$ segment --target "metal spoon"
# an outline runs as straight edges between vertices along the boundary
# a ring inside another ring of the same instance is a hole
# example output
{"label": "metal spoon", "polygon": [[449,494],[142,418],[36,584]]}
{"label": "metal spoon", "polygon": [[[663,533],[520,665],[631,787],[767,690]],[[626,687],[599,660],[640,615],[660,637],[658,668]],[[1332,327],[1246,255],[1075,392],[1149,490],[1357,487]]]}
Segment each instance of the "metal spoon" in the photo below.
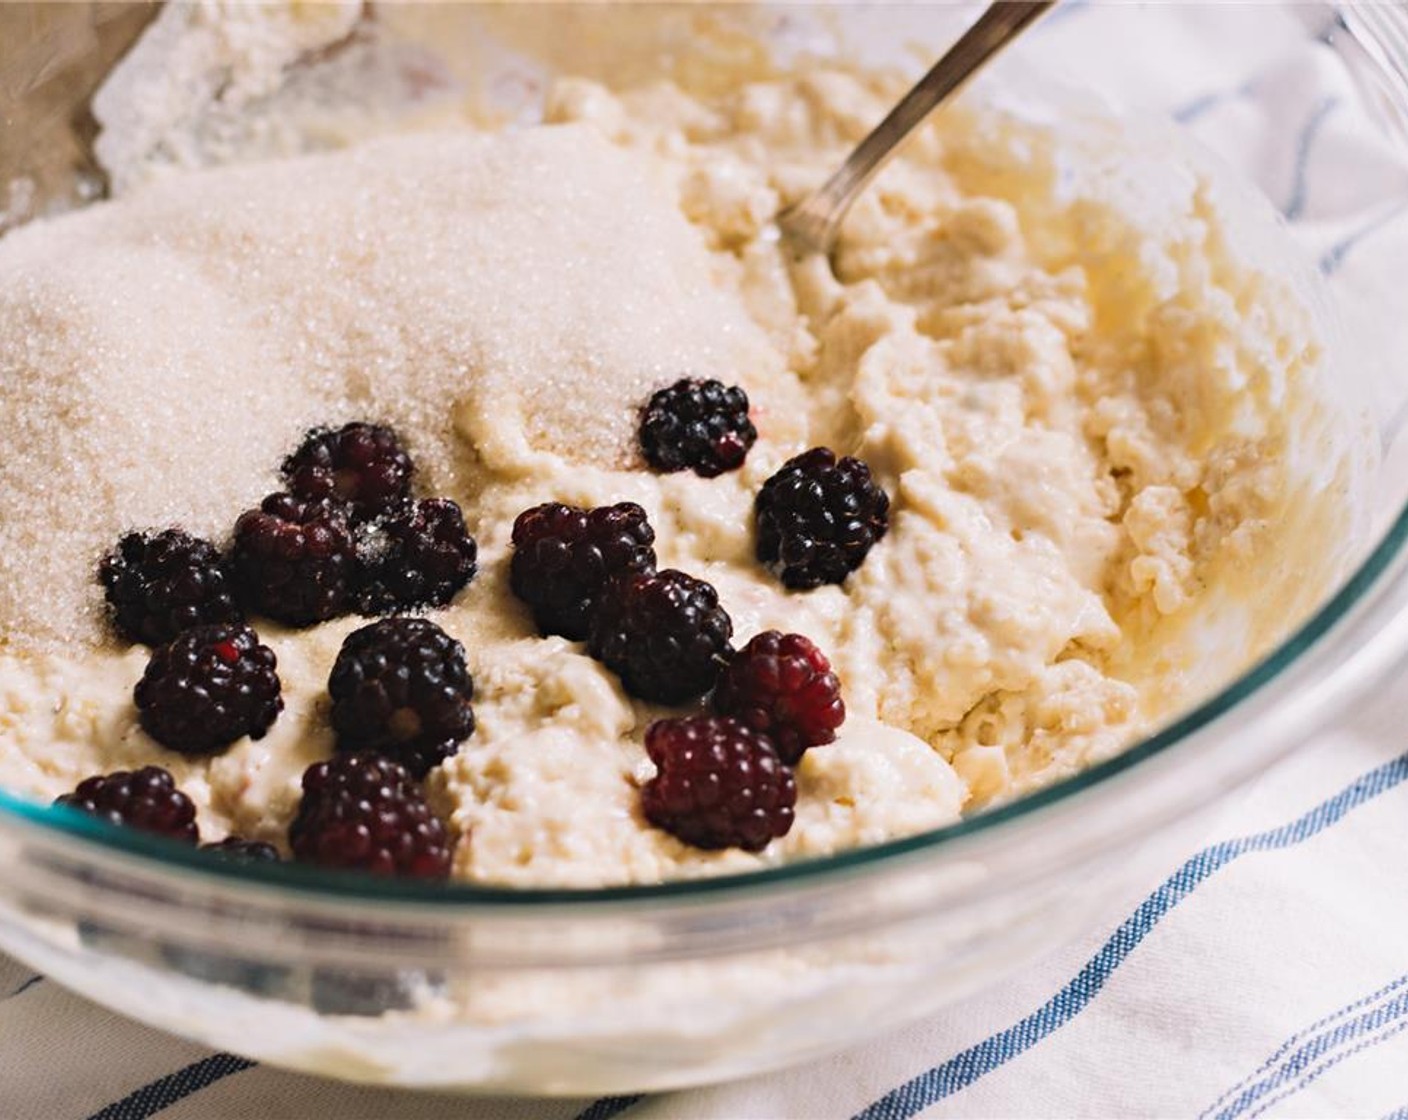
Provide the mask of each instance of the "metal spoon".
{"label": "metal spoon", "polygon": [[945,99],[1056,2],[1001,1],[991,4],[974,24],[856,148],[841,167],[816,193],[780,214],[777,222],[786,240],[802,252],[829,252],[852,203],[899,147],[903,140]]}

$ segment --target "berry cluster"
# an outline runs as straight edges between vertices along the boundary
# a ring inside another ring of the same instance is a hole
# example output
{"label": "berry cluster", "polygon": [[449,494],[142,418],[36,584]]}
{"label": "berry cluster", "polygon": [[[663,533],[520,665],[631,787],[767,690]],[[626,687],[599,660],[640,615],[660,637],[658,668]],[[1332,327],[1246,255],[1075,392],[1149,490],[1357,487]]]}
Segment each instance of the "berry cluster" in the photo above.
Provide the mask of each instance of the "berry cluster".
{"label": "berry cluster", "polygon": [[307,626],[351,611],[374,614],[445,605],[472,580],[477,570],[477,546],[456,503],[442,498],[415,500],[410,492],[415,467],[392,430],[378,425],[354,422],[337,429],[314,429],[281,467],[289,491],[266,498],[259,509],[243,514],[236,526],[232,554],[237,593],[249,610],[294,626]]}
{"label": "berry cluster", "polygon": [[[641,508],[631,503],[589,510],[550,502],[520,514],[512,533],[511,587],[530,608],[541,632],[585,641],[588,652],[617,674],[628,694],[653,703],[678,705],[712,693],[713,715],[656,721],[647,732],[646,748],[658,771],[641,791],[645,818],[695,847],[759,849],[791,828],[797,790],[791,770],[809,749],[832,742],[846,715],[839,682],[824,654],[804,636],[767,631],[736,652],[731,648],[732,622],[712,585],[677,570],[656,571],[653,533]],[[819,447],[791,460],[765,483],[755,502],[758,558],[794,589],[842,582],[887,530],[889,500],[863,463]],[[644,459],[659,471],[692,470],[706,478],[740,467],[756,437],[744,391],[713,381],[683,380],[654,394],[641,411],[639,442]]]}
{"label": "berry cluster", "polygon": [[[474,728],[473,685],[460,644],[426,618],[392,617],[365,626],[347,637],[328,681],[338,755],[305,771],[303,798],[288,843],[299,860],[372,873],[440,877],[447,875],[454,844],[444,824],[431,810],[418,779],[453,753]],[[142,725],[156,740],[184,754],[209,754],[241,736],[262,737],[282,706],[273,653],[241,624],[212,624],[190,628],[156,651],[134,693]],[[57,801],[115,823],[194,844],[198,839],[194,805],[164,768],[90,777]],[[278,850],[266,842],[232,836],[204,847],[216,858],[243,863],[278,861]]]}
{"label": "berry cluster", "polygon": [[[792,458],[765,483],[755,499],[756,557],[791,589],[807,590],[828,583],[840,584],[857,568],[888,529],[889,496],[874,481],[867,463],[818,447]],[[683,379],[654,393],[639,413],[638,440],[643,459],[655,470],[668,473],[689,469],[706,479],[741,467],[758,434],[749,414],[749,399],[741,387],[728,387],[716,380]]]}
{"label": "berry cluster", "polygon": [[[739,847],[756,851],[791,828],[797,791],[791,770],[808,748],[832,742],[845,714],[838,681],[821,650],[801,635],[761,634],[736,653],[731,646],[733,624],[714,587],[681,571],[655,569],[654,536],[642,508],[630,503],[588,510],[549,502],[521,513],[514,524],[511,586],[532,610],[541,632],[586,639],[586,651],[618,675],[628,694],[652,703],[679,705],[712,693],[716,715],[656,721],[647,732],[646,747],[658,771],[641,792],[646,819],[690,844],[704,848]],[[375,722],[385,726],[389,703],[378,698]]]}
{"label": "berry cluster", "polygon": [[[98,569],[119,634],[156,647],[134,696],[142,727],[161,744],[189,756],[215,753],[241,737],[263,737],[283,707],[274,654],[243,621],[248,613],[303,627],[351,612],[392,615],[350,633],[327,680],[337,754],[308,768],[287,843],[295,858],[325,867],[433,878],[449,875],[456,839],[431,807],[420,781],[474,732],[473,685],[462,645],[431,621],[395,612],[448,603],[476,575],[477,547],[455,502],[412,495],[415,466],[390,428],[355,423],[311,431],[280,468],[286,488],[238,518],[229,554],[179,529],[126,535]],[[646,731],[645,748],[657,771],[641,790],[647,820],[696,847],[760,850],[792,828],[798,791],[793,769],[809,749],[831,743],[846,715],[839,682],[823,652],[804,636],[767,631],[734,651],[732,622],[712,585],[678,570],[657,570],[654,532],[642,507],[624,502],[591,510],[551,502],[523,511],[513,525],[509,583],[542,632],[582,642],[639,700],[675,706],[708,697],[712,714],[657,720]],[[756,496],[757,556],[791,589],[843,582],[887,530],[889,499],[862,462],[818,447],[785,463]],[[712,477],[740,467],[757,437],[743,389],[688,378],[654,394],[640,415],[640,452],[653,469]],[[162,768],[89,777],[59,802],[117,823],[193,844],[199,841],[194,805]],[[232,836],[204,847],[213,857],[241,863],[277,862],[280,850],[265,841]]]}
{"label": "berry cluster", "polygon": [[356,609],[368,614],[447,604],[476,574],[477,549],[456,503],[445,499],[414,500],[409,491],[415,467],[390,428],[355,422],[338,429],[314,429],[281,467],[289,490],[271,495],[237,520],[229,553],[180,529],[126,534],[98,566],[114,626],[123,637],[157,647],[135,697],[144,728],[164,746],[188,754],[212,753],[245,735],[260,738],[282,708],[274,655],[243,622],[246,612],[305,627]]}
{"label": "berry cluster", "polygon": [[[247,612],[302,627],[357,609],[370,615],[448,603],[475,575],[477,549],[456,503],[438,498],[415,500],[410,491],[415,467],[390,428],[356,422],[337,429],[314,429],[281,467],[287,487],[237,519],[229,554],[179,529],[125,535],[98,568],[118,634],[155,647],[133,695],[141,725],[154,739],[175,752],[196,756],[216,753],[241,737],[262,738],[284,707],[274,654],[243,621]],[[328,681],[339,756],[306,772],[304,802],[289,838],[295,856],[322,864],[380,873],[444,876],[453,844],[417,782],[474,730],[473,687],[461,645],[428,620],[393,616],[350,634]],[[192,843],[198,840],[194,806],[165,769],[151,768],[91,777],[58,801],[115,823]],[[245,863],[277,861],[279,850],[264,842],[233,836],[205,847],[214,858]]]}
{"label": "berry cluster", "polygon": [[659,720],[647,730],[646,749],[658,772],[642,789],[642,809],[648,821],[692,845],[707,849],[737,847],[756,852],[791,829],[797,792],[792,770],[808,749],[832,742],[845,716],[839,682],[822,652],[804,636],[770,631],[758,635],[735,654],[721,673],[711,699],[715,715]]}
{"label": "berry cluster", "polygon": [[373,615],[446,604],[475,577],[478,551],[457,504],[445,498],[415,500],[410,493],[414,466],[390,428],[355,422],[338,429],[314,429],[281,467],[288,490],[272,494],[237,519],[228,557],[210,543],[173,528],[155,534],[129,533],[101,563],[99,571],[116,629],[127,639],[159,646],[195,624],[242,621],[247,612],[301,628],[353,611]]}
{"label": "berry cluster", "polygon": [[[340,755],[309,767],[303,777],[303,797],[289,832],[289,844],[296,859],[320,866],[378,874],[443,879],[448,875],[454,848],[453,836],[429,806],[421,786],[396,762],[371,753]],[[111,823],[193,846],[199,842],[195,805],[164,768],[149,766],[135,772],[122,771],[84,779],[73,792],[59,797],[54,804],[83,812]],[[279,863],[281,854],[272,844],[233,835],[200,847],[214,859],[237,864]]]}
{"label": "berry cluster", "polygon": [[525,511],[515,520],[510,574],[511,588],[530,608],[541,632],[586,641],[588,652],[618,675],[627,693],[647,701],[674,705],[709,692],[731,648],[732,623],[713,586],[676,570],[657,571],[653,531],[642,508],[630,502],[589,510],[548,502]]}

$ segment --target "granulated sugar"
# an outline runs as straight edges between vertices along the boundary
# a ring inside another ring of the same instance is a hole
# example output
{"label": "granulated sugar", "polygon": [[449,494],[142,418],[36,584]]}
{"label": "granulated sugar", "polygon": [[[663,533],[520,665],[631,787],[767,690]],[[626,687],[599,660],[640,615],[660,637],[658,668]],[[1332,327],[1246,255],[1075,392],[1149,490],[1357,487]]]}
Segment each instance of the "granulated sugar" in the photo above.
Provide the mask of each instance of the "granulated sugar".
{"label": "granulated sugar", "polygon": [[178,177],[118,202],[22,229],[0,242],[0,397],[8,446],[0,461],[0,643],[49,646],[99,641],[95,563],[125,529],[180,524],[221,541],[240,511],[277,486],[276,466],[307,426],[359,417],[389,422],[405,433],[427,486],[472,506],[472,488],[485,472],[529,474],[544,451],[571,461],[618,462],[628,457],[633,411],[652,388],[683,373],[729,376],[757,361],[762,343],[743,310],[712,284],[710,256],[646,161],[611,146],[581,125],[502,135],[431,134],[375,141],[354,151]]}

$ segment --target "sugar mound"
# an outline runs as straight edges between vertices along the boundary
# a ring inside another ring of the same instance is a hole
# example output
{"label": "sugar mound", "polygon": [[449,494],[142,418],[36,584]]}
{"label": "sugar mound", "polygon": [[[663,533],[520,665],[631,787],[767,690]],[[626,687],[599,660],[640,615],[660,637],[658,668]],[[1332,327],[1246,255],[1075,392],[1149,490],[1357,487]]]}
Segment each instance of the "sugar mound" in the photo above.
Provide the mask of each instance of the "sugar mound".
{"label": "sugar mound", "polygon": [[0,643],[57,646],[99,642],[96,560],[126,528],[178,524],[221,540],[239,512],[277,484],[276,466],[307,426],[359,417],[390,422],[405,432],[428,484],[470,506],[487,473],[531,470],[534,455],[612,464],[627,459],[634,409],[653,386],[680,375],[730,376],[762,352],[756,327],[712,281],[710,255],[648,160],[613,147],[585,126],[567,125],[498,135],[426,134],[373,141],[352,151],[180,176],[113,203],[23,228],[0,242],[0,397],[8,448],[0,460]]}

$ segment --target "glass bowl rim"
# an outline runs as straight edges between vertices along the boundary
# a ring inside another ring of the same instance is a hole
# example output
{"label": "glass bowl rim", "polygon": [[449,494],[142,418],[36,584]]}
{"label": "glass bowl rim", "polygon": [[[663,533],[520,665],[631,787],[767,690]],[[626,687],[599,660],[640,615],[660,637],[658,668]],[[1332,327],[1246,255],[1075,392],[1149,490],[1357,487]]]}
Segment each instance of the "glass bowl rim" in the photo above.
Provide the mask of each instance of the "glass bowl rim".
{"label": "glass bowl rim", "polygon": [[880,868],[901,857],[941,850],[958,840],[985,834],[1091,791],[1149,759],[1170,753],[1192,735],[1274,682],[1368,595],[1408,545],[1408,505],[1403,507],[1369,554],[1324,604],[1264,658],[1185,714],[1117,755],[1012,802],[942,827],[875,844],[756,870],[658,883],[589,888],[525,888],[377,877],[323,869],[294,862],[243,864],[217,859],[195,847],[117,826],[67,806],[49,805],[0,789],[0,814],[85,843],[93,842],[151,865],[295,895],[307,900],[383,902],[447,909],[548,907],[693,901],[735,894],[751,894],[771,886],[805,886],[848,872]]}

